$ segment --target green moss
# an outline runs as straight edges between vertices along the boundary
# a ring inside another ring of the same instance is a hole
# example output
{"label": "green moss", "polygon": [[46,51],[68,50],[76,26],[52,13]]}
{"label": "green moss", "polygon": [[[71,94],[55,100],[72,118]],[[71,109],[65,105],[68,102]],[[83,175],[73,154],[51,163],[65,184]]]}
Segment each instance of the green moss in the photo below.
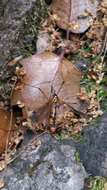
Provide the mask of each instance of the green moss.
{"label": "green moss", "polygon": [[104,190],[104,184],[106,183],[106,179],[103,177],[97,176],[95,177],[91,177],[87,180],[90,180],[88,181],[89,185],[88,186],[89,188],[87,189],[92,190]]}
{"label": "green moss", "polygon": [[29,176],[31,177],[33,174],[35,170],[36,172],[36,170],[41,163],[42,162],[38,160],[35,164],[34,162],[32,166],[29,165],[27,171]]}
{"label": "green moss", "polygon": [[76,161],[79,162],[80,162],[80,153],[77,151],[76,150],[75,157]]}
{"label": "green moss", "polygon": [[[49,169],[53,168],[52,167],[51,163],[49,161],[45,161],[41,160],[43,161],[39,160],[38,161],[37,160],[35,164],[34,162],[32,166],[28,166],[27,172],[30,177],[31,177],[41,164],[49,163],[48,164]],[[47,170],[47,174],[48,176],[48,172]]]}
{"label": "green moss", "polygon": [[44,0],[38,0],[40,1],[36,1],[35,5],[31,11],[32,12],[29,12],[23,22],[23,28],[21,29],[22,31],[19,37],[19,43],[21,48],[16,50],[13,56],[13,58],[19,56],[20,54],[24,56],[22,57],[28,57],[28,56],[33,54],[36,50],[36,41],[38,33],[39,29],[40,31],[41,25],[41,24],[47,16],[47,8],[45,3]]}

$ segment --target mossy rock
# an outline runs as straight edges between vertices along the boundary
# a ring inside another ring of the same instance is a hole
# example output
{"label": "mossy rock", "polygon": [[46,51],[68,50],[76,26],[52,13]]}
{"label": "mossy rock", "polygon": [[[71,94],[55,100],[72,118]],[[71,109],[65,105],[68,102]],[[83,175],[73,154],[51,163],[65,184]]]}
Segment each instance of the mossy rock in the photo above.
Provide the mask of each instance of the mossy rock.
{"label": "mossy rock", "polygon": [[44,0],[22,0],[18,1],[14,0],[6,1],[8,0],[1,0],[0,7],[0,64],[6,63],[6,61],[21,54],[26,54],[30,51],[31,54],[35,49],[35,45],[33,45],[37,36],[37,33],[40,26],[40,24],[42,20],[45,16],[47,11],[46,10],[46,6]]}

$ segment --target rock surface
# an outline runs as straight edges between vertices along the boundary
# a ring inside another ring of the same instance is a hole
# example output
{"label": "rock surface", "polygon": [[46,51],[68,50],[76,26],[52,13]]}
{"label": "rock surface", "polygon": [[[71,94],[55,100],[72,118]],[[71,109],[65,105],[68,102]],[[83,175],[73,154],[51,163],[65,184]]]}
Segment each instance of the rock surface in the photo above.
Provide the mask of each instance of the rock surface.
{"label": "rock surface", "polygon": [[[106,126],[107,120],[107,112],[103,117],[99,119],[97,123],[93,124],[85,129],[83,134],[83,138],[81,142],[75,142],[71,140],[67,140],[59,141],[56,140],[48,134],[40,135],[36,140],[29,144],[24,148],[24,146],[20,149],[20,153],[18,157],[8,167],[8,168],[0,173],[0,179],[3,179],[5,183],[3,190],[62,190],[84,190],[84,182],[88,175],[99,176],[103,176],[107,177],[107,124]],[[26,140],[24,145],[34,137],[34,134],[28,132],[28,136]],[[76,158],[76,153],[80,153],[80,158],[81,162],[78,162]]]}
{"label": "rock surface", "polygon": [[[24,26],[27,16],[30,21],[31,21],[30,16],[31,18],[32,10],[35,14],[35,17],[32,18],[35,19],[35,32],[40,22],[41,17],[44,11],[43,10],[45,9],[43,3],[45,1],[29,0],[9,0],[11,1],[5,0],[1,0],[0,3],[0,64],[3,64],[17,49],[18,52],[23,43],[25,43],[25,40],[27,40],[27,44],[28,43],[32,41],[32,36],[22,36],[26,34],[24,32],[25,28],[25,24]],[[20,38],[21,44],[20,46],[19,40]],[[28,24],[28,29],[26,30],[29,30],[29,26]],[[38,25],[37,23],[38,21]]]}
{"label": "rock surface", "polygon": [[84,168],[81,163],[77,162],[75,156],[76,150],[75,150],[73,142],[68,140],[69,141],[64,141],[60,142],[53,139],[49,134],[45,134],[40,137],[31,145],[27,146],[26,150],[23,150],[20,154],[20,155],[6,170],[6,171],[1,172],[0,177],[4,180],[5,184],[5,187],[1,190],[56,190],[82,190],[84,186],[84,180],[87,176],[87,175]]}
{"label": "rock surface", "polygon": [[107,177],[107,113],[105,113],[96,123],[84,130],[83,138],[83,142],[78,146],[78,149],[80,153],[81,160],[85,168],[88,173],[97,176],[102,176]]}

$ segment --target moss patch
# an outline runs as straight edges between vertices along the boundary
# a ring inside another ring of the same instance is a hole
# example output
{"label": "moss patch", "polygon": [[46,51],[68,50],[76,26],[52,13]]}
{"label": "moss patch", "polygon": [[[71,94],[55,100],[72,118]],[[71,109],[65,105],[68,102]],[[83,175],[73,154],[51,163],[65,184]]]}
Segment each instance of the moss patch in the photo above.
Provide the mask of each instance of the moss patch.
{"label": "moss patch", "polygon": [[36,49],[36,42],[39,29],[40,31],[41,24],[47,16],[47,7],[44,1],[45,0],[39,0],[41,1],[36,1],[36,2],[32,10],[27,15],[23,22],[24,22],[23,25],[22,29],[21,29],[22,31],[19,37],[19,42],[17,43],[19,43],[18,47],[20,47],[20,49],[18,48],[12,56],[12,58],[16,57],[20,55],[23,55],[23,57],[26,57],[35,53]]}
{"label": "moss patch", "polygon": [[104,186],[105,188],[105,184],[107,180],[107,179],[99,176],[95,176],[97,177],[90,177],[87,181],[87,187],[88,185],[87,190],[105,190]]}

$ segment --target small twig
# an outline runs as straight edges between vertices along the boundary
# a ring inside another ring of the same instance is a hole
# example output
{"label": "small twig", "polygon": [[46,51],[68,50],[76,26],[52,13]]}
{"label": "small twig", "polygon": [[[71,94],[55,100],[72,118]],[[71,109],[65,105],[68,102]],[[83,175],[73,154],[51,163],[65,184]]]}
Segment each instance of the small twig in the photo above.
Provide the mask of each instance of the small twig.
{"label": "small twig", "polygon": [[103,52],[102,53],[103,55],[102,60],[102,64],[103,64],[107,51],[107,33],[106,31],[105,38],[103,48]]}
{"label": "small twig", "polygon": [[13,120],[13,111],[11,109],[10,121],[9,125],[9,129],[6,141],[5,155],[5,164],[7,168],[7,155],[8,149],[9,139],[11,132]]}
{"label": "small twig", "polygon": [[[7,162],[8,164],[7,158],[8,146],[9,142],[9,138],[12,131],[13,117],[13,112],[11,109],[10,115],[10,119],[9,128],[6,141],[5,154],[5,164],[7,168]],[[16,85],[17,80],[15,80],[14,84],[11,91],[10,98],[12,97],[15,85]]]}
{"label": "small twig", "polygon": [[15,86],[16,86],[17,81],[16,79],[12,87],[12,89],[10,94],[10,98],[11,100],[14,90]]}
{"label": "small twig", "polygon": [[22,153],[25,149],[26,150],[27,147],[31,145],[34,141],[41,137],[42,135],[47,133],[47,131],[44,131],[44,132],[30,140],[28,144],[23,146],[22,149],[23,150],[19,150],[21,151],[12,159],[11,160],[9,163],[9,164],[19,157]]}
{"label": "small twig", "polygon": [[107,45],[107,28],[105,26],[104,37],[104,42],[102,48],[102,52],[101,50],[100,57],[104,52],[105,48]]}
{"label": "small twig", "polygon": [[70,39],[70,33],[69,26],[71,19],[72,14],[71,16],[72,10],[72,5],[71,0],[70,1],[70,5],[69,16],[68,21],[69,25],[68,23],[67,33],[67,37],[66,35],[67,41]]}

